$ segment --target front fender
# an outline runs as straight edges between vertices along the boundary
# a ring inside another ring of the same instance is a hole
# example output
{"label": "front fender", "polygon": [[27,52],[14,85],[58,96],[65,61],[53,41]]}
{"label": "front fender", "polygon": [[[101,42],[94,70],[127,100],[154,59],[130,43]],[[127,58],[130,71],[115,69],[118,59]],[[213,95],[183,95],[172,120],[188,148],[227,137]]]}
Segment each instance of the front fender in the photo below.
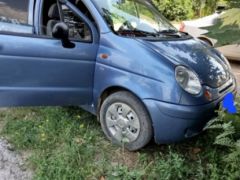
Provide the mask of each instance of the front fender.
{"label": "front fender", "polygon": [[153,99],[166,102],[175,103],[179,103],[182,91],[177,84],[172,81],[169,76],[169,81],[162,82],[155,79],[143,76],[139,74],[135,74],[124,70],[107,65],[98,63],[96,65],[95,77],[94,94],[94,107],[97,112],[97,107],[98,101],[105,90],[111,87],[118,87],[126,89],[136,95],[140,100],[147,99]]}

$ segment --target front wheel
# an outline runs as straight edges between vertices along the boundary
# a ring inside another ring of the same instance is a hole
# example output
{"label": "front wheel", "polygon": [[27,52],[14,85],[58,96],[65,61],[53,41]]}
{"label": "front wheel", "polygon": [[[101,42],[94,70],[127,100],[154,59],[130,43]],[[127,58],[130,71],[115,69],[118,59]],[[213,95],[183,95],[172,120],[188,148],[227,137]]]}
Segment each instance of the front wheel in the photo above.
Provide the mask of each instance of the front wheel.
{"label": "front wheel", "polygon": [[104,132],[110,141],[111,140],[114,144],[123,145],[127,150],[134,151],[142,148],[149,143],[152,137],[152,125],[151,120],[144,106],[140,100],[130,93],[125,91],[124,91],[114,93],[106,98],[101,107],[100,112],[100,120],[102,128]]}

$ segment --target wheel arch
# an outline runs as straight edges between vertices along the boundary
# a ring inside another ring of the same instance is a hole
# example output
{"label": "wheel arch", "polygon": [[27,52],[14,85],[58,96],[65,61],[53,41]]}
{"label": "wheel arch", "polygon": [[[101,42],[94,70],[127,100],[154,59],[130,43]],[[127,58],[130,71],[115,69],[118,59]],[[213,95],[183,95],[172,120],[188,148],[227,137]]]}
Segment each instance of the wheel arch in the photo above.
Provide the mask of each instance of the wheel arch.
{"label": "wheel arch", "polygon": [[149,116],[150,117],[151,117],[149,113],[148,109],[145,104],[139,96],[140,95],[138,95],[132,91],[125,87],[119,86],[112,86],[108,87],[102,91],[102,92],[98,98],[97,105],[97,117],[98,117],[97,119],[99,120],[99,115],[100,109],[105,99],[112,94],[120,91],[126,91],[130,93],[136,97],[142,104],[146,110]]}
{"label": "wheel arch", "polygon": [[208,43],[211,47],[214,47],[214,42],[209,38],[205,36],[201,36],[197,38],[200,39],[200,40],[206,42],[204,43]]}

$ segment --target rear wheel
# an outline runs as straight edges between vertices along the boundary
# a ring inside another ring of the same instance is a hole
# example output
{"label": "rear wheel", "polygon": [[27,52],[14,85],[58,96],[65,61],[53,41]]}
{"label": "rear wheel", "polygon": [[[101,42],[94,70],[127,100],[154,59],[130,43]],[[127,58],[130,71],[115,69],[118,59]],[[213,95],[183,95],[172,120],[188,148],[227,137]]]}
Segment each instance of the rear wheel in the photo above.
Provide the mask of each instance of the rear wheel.
{"label": "rear wheel", "polygon": [[152,137],[152,124],[149,116],[145,108],[140,100],[130,93],[125,91],[120,91],[122,92],[117,92],[113,94],[106,98],[101,107],[100,112],[100,120],[102,128],[108,139],[112,141],[114,144],[123,145],[129,150],[132,151],[138,150],[148,144]]}

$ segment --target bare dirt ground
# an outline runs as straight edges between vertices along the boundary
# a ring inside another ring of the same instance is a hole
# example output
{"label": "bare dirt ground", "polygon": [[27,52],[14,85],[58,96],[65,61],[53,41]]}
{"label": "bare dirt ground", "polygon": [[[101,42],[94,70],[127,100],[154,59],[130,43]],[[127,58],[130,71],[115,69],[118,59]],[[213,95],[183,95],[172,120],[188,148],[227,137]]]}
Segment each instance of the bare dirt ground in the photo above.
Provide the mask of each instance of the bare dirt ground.
{"label": "bare dirt ground", "polygon": [[13,151],[13,149],[9,143],[5,140],[4,139],[0,139],[0,180],[28,180],[32,179],[32,172],[26,169],[24,162],[20,155]]}

